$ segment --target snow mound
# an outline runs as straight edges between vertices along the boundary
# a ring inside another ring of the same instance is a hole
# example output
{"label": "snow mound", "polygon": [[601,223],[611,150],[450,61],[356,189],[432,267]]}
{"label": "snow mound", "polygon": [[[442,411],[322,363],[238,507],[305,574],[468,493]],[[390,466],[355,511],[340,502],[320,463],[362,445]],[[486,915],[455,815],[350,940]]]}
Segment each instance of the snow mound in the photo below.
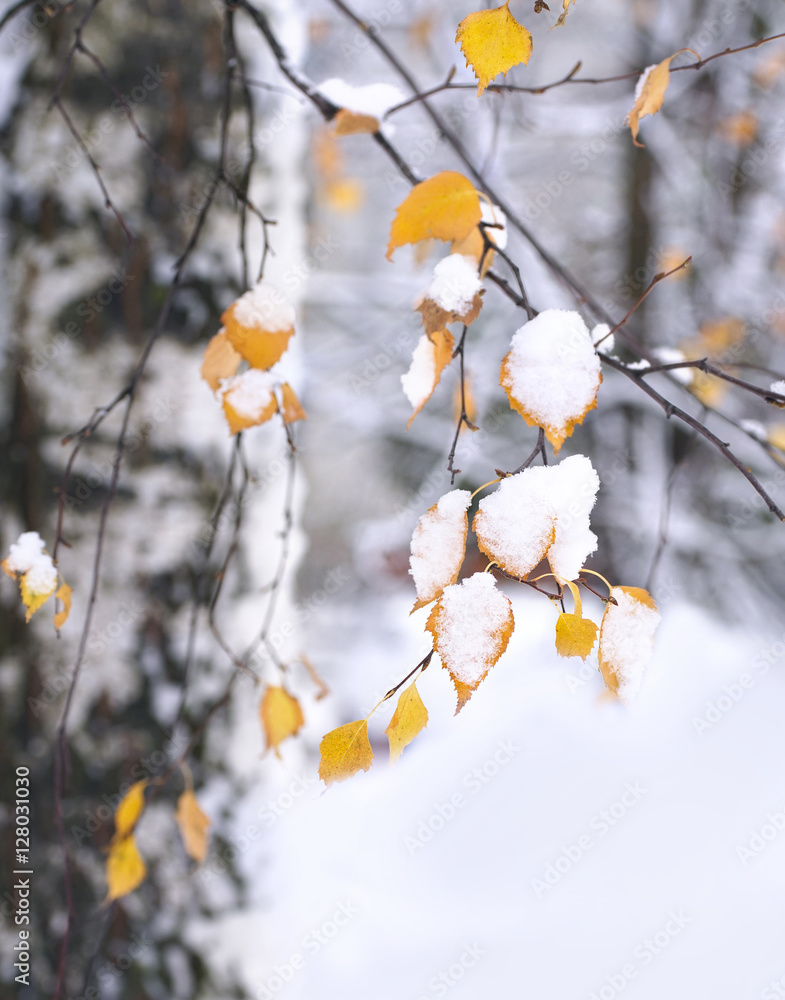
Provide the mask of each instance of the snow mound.
{"label": "snow mound", "polygon": [[452,254],[437,263],[434,269],[434,278],[425,296],[442,309],[459,315],[467,312],[482,285],[477,272],[477,264],[472,257],[459,254]]}
{"label": "snow mound", "polygon": [[415,583],[419,602],[426,603],[436,598],[443,589],[455,581],[464,557],[468,526],[466,514],[472,498],[471,493],[465,490],[453,490],[444,495],[419,521],[411,541],[410,571]]}
{"label": "snow mound", "polygon": [[29,590],[35,593],[51,592],[55,589],[57,582],[57,571],[50,555],[44,551],[44,542],[36,531],[22,533],[16,542],[10,546],[9,554],[3,562],[3,568],[9,575],[14,573],[26,576],[26,583]]}
{"label": "snow mound", "polygon": [[233,304],[233,318],[242,326],[266,331],[272,333],[288,331],[295,325],[295,310],[278,288],[266,282],[260,282],[252,289],[245,293]]}

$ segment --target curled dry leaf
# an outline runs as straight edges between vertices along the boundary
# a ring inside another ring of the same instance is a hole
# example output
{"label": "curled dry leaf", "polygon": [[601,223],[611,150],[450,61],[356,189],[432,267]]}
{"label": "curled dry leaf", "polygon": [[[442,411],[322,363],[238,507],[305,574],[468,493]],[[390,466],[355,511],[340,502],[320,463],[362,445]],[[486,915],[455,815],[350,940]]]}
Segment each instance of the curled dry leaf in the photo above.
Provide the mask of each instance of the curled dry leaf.
{"label": "curled dry leaf", "polygon": [[390,260],[395,249],[406,244],[419,242],[433,238],[448,242],[462,240],[467,237],[480,221],[481,215],[479,195],[471,182],[461,174],[453,171],[444,171],[416,185],[397,209],[391,229],[387,255]]}
{"label": "curled dry leaf", "polygon": [[221,318],[229,343],[249,364],[252,368],[267,369],[277,362],[287,348],[289,340],[294,332],[294,309],[279,290],[268,283],[261,282],[244,294],[225,311]]}
{"label": "curled dry leaf", "polygon": [[565,440],[596,404],[597,393],[602,379],[600,361],[585,323],[577,311],[553,309],[544,311],[518,329],[513,337],[510,350],[501,364],[500,383],[506,392],[511,405],[530,426],[542,427],[557,454]]}
{"label": "curled dry leaf", "polygon": [[644,145],[637,140],[640,121],[643,117],[657,113],[662,106],[665,94],[670,81],[670,66],[673,59],[683,52],[691,52],[700,62],[700,57],[694,50],[684,47],[658,64],[650,66],[644,71],[637,83],[633,107],[629,113],[627,119],[635,145],[640,147]]}
{"label": "curled dry leaf", "polygon": [[306,419],[307,415],[292,387],[288,383],[284,383],[281,387],[281,401],[280,408],[285,423],[290,424],[301,420]]}
{"label": "curled dry leaf", "polygon": [[440,380],[442,372],[452,359],[454,346],[454,338],[448,330],[439,330],[430,335],[423,333],[414,352],[409,370],[400,378],[405,394],[415,410],[408,421],[407,429],[420,411],[429,400]]}
{"label": "curled dry leaf", "polygon": [[410,572],[414,580],[418,599],[413,610],[421,608],[440,596],[444,588],[456,582],[464,558],[468,529],[468,508],[471,503],[471,492],[464,490],[453,490],[442,496],[419,520],[412,537],[411,544]]}
{"label": "curled dry leaf", "polygon": [[208,844],[208,830],[211,821],[201,808],[192,790],[186,789],[179,797],[175,816],[187,854],[200,865],[207,856]]}
{"label": "curled dry leaf", "polygon": [[599,642],[599,664],[606,686],[624,702],[630,702],[638,692],[653,651],[653,637],[661,619],[656,604],[645,589],[619,586],[611,588],[611,594],[617,604],[607,603],[601,624]]}
{"label": "curled dry leaf", "polygon": [[259,425],[269,420],[279,408],[274,391],[275,381],[269,373],[252,368],[223,382],[220,392],[224,410],[231,434]]}
{"label": "curled dry leaf", "polygon": [[60,601],[63,605],[63,609],[56,612],[54,619],[55,628],[59,631],[65,623],[70,613],[72,602],[73,589],[64,582],[61,583],[55,594],[56,600]]}
{"label": "curled dry leaf", "polygon": [[575,3],[575,0],[563,0],[563,10],[553,27],[563,26],[565,22],[571,3]]}
{"label": "curled dry leaf", "polygon": [[468,66],[472,68],[478,81],[478,97],[498,74],[506,75],[510,68],[521,63],[526,64],[532,53],[532,36],[526,28],[519,24],[510,12],[508,2],[495,9],[471,13],[459,24],[455,41],[460,44]]}
{"label": "curled dry leaf", "polygon": [[453,681],[458,697],[457,714],[504,652],[514,629],[514,620],[511,602],[498,588],[493,577],[488,573],[477,573],[460,584],[446,587],[427,620],[426,627],[434,637],[434,646]]}
{"label": "curled dry leaf", "polygon": [[218,392],[222,380],[235,375],[241,362],[242,358],[229,341],[226,331],[223,327],[209,342],[205,351],[201,371],[201,376],[214,392]]}
{"label": "curled dry leaf", "polygon": [[129,835],[112,843],[107,861],[106,872],[108,891],[105,902],[108,903],[133,891],[144,879],[146,875],[146,867],[144,861],[140,855],[133,835]]}
{"label": "curled dry leaf", "polygon": [[398,760],[404,749],[425,727],[428,721],[428,713],[414,682],[401,693],[393,716],[385,732],[388,737],[390,748],[390,760],[393,764]]}
{"label": "curled dry leaf", "polygon": [[260,716],[266,740],[266,749],[273,748],[276,755],[280,757],[278,746],[286,739],[297,734],[305,722],[299,701],[282,687],[276,686],[267,686],[260,705]]}
{"label": "curled dry leaf", "polygon": [[372,765],[374,758],[367,731],[367,719],[345,724],[325,735],[320,744],[320,753],[319,776],[328,786],[337,781],[345,780],[360,771],[367,771]]}

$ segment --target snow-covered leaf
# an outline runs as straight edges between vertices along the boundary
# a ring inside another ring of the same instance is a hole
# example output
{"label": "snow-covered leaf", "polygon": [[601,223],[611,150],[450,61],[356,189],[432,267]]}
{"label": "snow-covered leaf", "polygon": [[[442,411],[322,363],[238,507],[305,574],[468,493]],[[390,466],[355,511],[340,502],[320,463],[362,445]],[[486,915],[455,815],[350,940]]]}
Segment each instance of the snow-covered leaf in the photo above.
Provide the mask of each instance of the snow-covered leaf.
{"label": "snow-covered leaf", "polygon": [[19,582],[21,596],[26,608],[26,622],[36,612],[57,589],[58,579],[57,570],[50,555],[45,551],[44,544],[38,533],[33,531],[21,534],[16,542],[11,545],[8,556],[0,564],[5,574]]}
{"label": "snow-covered leaf", "polygon": [[468,529],[468,508],[471,503],[471,492],[464,490],[453,490],[442,496],[420,519],[415,529],[411,542],[410,572],[414,580],[418,598],[414,611],[439,597],[445,587],[456,582],[464,558]]}
{"label": "snow-covered leaf", "polygon": [[448,330],[438,330],[430,335],[426,334],[422,335],[414,352],[409,370],[400,378],[404,392],[414,409],[408,423],[408,427],[430,398],[439,382],[443,370],[451,362],[455,340]]}
{"label": "snow-covered leaf", "polygon": [[514,620],[511,602],[498,588],[492,574],[479,572],[456,585],[446,587],[430,614],[426,626],[434,638],[434,646],[453,681],[458,697],[457,714],[504,652],[514,628]]}
{"label": "snow-covered leaf", "polygon": [[629,702],[634,698],[640,688],[645,670],[649,663],[653,652],[653,637],[661,618],[655,603],[647,591],[642,588],[612,587],[611,594],[617,604],[607,603],[601,624],[599,642],[599,664],[606,686],[624,702]]}
{"label": "snow-covered leaf", "polygon": [[576,311],[554,309],[544,311],[518,329],[513,337],[510,350],[501,365],[500,383],[507,393],[511,405],[530,426],[542,426],[556,453],[590,409],[596,408],[597,392],[601,381],[600,360],[594,348],[590,334],[581,316]]}
{"label": "snow-covered leaf", "polygon": [[421,313],[426,333],[431,334],[444,329],[448,323],[459,322],[469,325],[476,319],[482,306],[482,299],[480,295],[482,284],[477,272],[477,265],[472,257],[456,254],[452,254],[439,262],[434,269],[434,278],[428,290],[415,308]]}
{"label": "snow-covered leaf", "polygon": [[221,318],[229,343],[253,368],[268,369],[278,360],[287,348],[289,340],[294,332],[295,310],[279,290],[268,283],[261,282],[244,294],[225,311]]}
{"label": "snow-covered leaf", "polygon": [[220,391],[224,412],[228,422],[231,434],[262,424],[271,418],[278,409],[278,405],[274,391],[275,381],[269,373],[252,368],[242,373],[225,380]]}
{"label": "snow-covered leaf", "polygon": [[554,466],[530,468],[502,480],[496,490],[481,501],[473,525],[480,549],[507,572],[524,579],[546,555],[555,574],[563,580],[573,580],[578,576],[586,558],[597,548],[597,537],[590,529],[589,516],[599,488],[599,479],[588,458],[577,454]]}

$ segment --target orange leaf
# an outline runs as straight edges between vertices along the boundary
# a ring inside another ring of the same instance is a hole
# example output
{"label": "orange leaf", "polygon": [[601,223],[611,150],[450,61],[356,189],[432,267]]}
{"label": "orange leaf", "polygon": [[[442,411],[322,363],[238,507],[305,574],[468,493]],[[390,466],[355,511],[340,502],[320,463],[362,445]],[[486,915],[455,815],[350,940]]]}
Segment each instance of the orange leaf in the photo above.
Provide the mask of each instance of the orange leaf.
{"label": "orange leaf", "polygon": [[273,748],[277,756],[281,757],[278,748],[281,742],[291,736],[295,736],[304,723],[303,714],[298,700],[287,692],[283,687],[275,686],[267,686],[260,705],[260,716],[266,739],[266,749]]}
{"label": "orange leaf", "polygon": [[504,652],[514,628],[514,618],[510,601],[496,586],[494,578],[489,573],[477,573],[460,584],[447,587],[434,607],[425,626],[434,638],[434,646],[453,681],[458,697],[457,714]]}
{"label": "orange leaf", "polygon": [[294,309],[277,289],[262,281],[242,296],[225,311],[221,318],[229,343],[253,368],[267,369],[277,362],[287,348],[289,340],[294,332]]}
{"label": "orange leaf", "polygon": [[64,582],[62,582],[56,592],[56,599],[63,603],[63,609],[55,614],[54,623],[57,630],[61,629],[65,623],[69,615],[72,603],[72,588]]}
{"label": "orange leaf", "polygon": [[367,771],[373,763],[374,757],[368,736],[366,719],[344,725],[325,735],[320,744],[320,755],[319,776],[328,786],[337,781],[345,780],[360,771]]}
{"label": "orange leaf", "polygon": [[184,844],[187,854],[198,863],[202,863],[207,855],[208,843],[208,837],[207,832],[210,825],[210,819],[202,810],[192,790],[186,789],[179,797],[175,816]]}
{"label": "orange leaf", "polygon": [[481,220],[479,195],[471,182],[461,174],[453,171],[444,171],[416,185],[398,208],[391,229],[387,258],[391,259],[394,250],[403,245],[433,238],[449,242],[465,239]]}
{"label": "orange leaf", "polygon": [[430,335],[423,334],[413,354],[411,366],[406,374],[400,377],[405,394],[415,409],[408,422],[407,429],[417,415],[429,400],[440,380],[442,372],[453,358],[454,338],[448,330],[439,330]]}
{"label": "orange leaf", "polygon": [[502,362],[499,382],[505,390],[511,405],[529,425],[543,428],[556,453],[589,411],[596,407],[596,398],[601,381],[600,360],[592,343],[591,336],[581,316],[576,311],[551,309],[544,311],[518,329],[511,342],[511,349]]}
{"label": "orange leaf", "polygon": [[506,75],[509,69],[521,63],[527,64],[532,52],[532,38],[528,30],[519,24],[510,12],[509,1],[499,8],[471,13],[459,24],[455,40],[460,44],[468,66],[472,68],[478,80],[478,97],[498,74]]}
{"label": "orange leaf", "polygon": [[220,387],[221,380],[235,375],[242,360],[241,356],[230,343],[225,329],[222,328],[209,342],[206,348],[201,369],[201,376],[209,385],[213,392],[217,392]]}
{"label": "orange leaf", "polygon": [[684,47],[658,64],[649,66],[640,77],[636,89],[634,105],[626,119],[631,131],[635,146],[643,146],[637,140],[640,119],[648,115],[652,115],[659,111],[663,104],[665,93],[669,84],[671,61],[682,52],[690,51],[700,62],[700,57],[694,50]]}
{"label": "orange leaf", "polygon": [[405,747],[426,727],[428,720],[428,713],[414,682],[401,693],[393,716],[385,732],[388,737],[390,748],[390,764],[397,762]]}
{"label": "orange leaf", "polygon": [[294,391],[288,383],[284,383],[281,387],[281,411],[285,423],[290,424],[305,419],[307,415]]}
{"label": "orange leaf", "polygon": [[410,573],[414,579],[418,598],[413,610],[417,610],[439,597],[446,586],[456,583],[464,557],[468,530],[468,518],[467,511],[472,499],[470,492],[465,490],[453,490],[444,495],[419,519],[411,541]]}
{"label": "orange leaf", "polygon": [[637,694],[653,651],[653,635],[661,619],[656,604],[645,589],[631,587],[612,587],[611,596],[616,599],[617,604],[607,603],[601,624],[599,640],[599,664],[606,686],[623,701],[628,702]]}
{"label": "orange leaf", "polygon": [[274,382],[269,373],[252,368],[240,374],[224,381],[221,391],[224,412],[228,421],[231,435],[269,420],[278,409],[278,404],[273,390]]}
{"label": "orange leaf", "polygon": [[335,124],[335,135],[340,136],[359,134],[372,134],[378,132],[380,127],[380,121],[374,116],[353,111],[343,108],[338,112],[333,120]]}

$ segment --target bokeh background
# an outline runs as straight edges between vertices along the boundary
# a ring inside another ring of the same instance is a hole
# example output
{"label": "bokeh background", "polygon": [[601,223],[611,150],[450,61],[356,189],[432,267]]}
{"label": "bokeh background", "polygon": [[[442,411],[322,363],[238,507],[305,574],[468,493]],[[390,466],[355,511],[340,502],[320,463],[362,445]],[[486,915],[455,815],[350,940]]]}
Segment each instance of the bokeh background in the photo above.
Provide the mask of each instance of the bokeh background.
{"label": "bokeh background", "polygon": [[[52,795],[54,739],[85,619],[100,515],[108,496],[121,407],[84,443],[64,481],[70,448],[60,443],[126,386],[158,317],[178,260],[206,203],[210,209],[131,409],[128,450],[107,527],[98,597],[68,728],[71,774],[63,805],[74,876],[75,915],[63,994],[72,998],[477,997],[493,992],[581,1000],[696,995],[749,1000],[785,995],[782,894],[785,880],[783,529],[738,471],[620,376],[607,371],[597,406],[562,451],[590,455],[603,484],[591,523],[601,542],[589,565],[616,583],[650,588],[663,614],[653,663],[638,702],[627,708],[607,698],[595,663],[558,659],[553,646],[554,610],[544,598],[510,585],[517,625],[509,650],[457,719],[449,677],[434,663],[419,685],[431,722],[393,770],[386,765],[385,713],[370,726],[376,767],[326,792],[316,776],[319,740],[328,729],[361,717],[431,649],[408,574],[408,544],[418,517],[451,486],[446,462],[455,422],[456,373],[451,370],[407,433],[409,406],[399,384],[420,333],[413,302],[427,287],[442,244],[385,255],[390,219],[410,187],[369,136],[337,137],[279,70],[264,39],[243,9],[233,15],[231,42],[222,3],[57,4],[21,6],[0,33],[2,330],[1,553],[26,529],[54,544],[61,490],[66,496],[60,568],[75,592],[71,620],[55,639],[49,604],[27,625],[14,583],[0,584],[1,990],[22,998],[52,995],[68,912]],[[422,88],[466,84],[431,98],[477,165],[543,245],[618,320],[659,272],[692,255],[691,267],[658,286],[628,325],[648,350],[672,349],[738,366],[733,373],[765,387],[785,370],[785,40],[780,40],[673,75],[662,113],[644,120],[638,149],[625,126],[636,78],[529,93],[476,93],[453,36],[467,3],[358,0],[353,8],[394,50]],[[779,0],[579,0],[555,32],[556,14],[513,0],[513,12],[534,34],[534,56],[505,81],[534,88],[565,77],[626,76],[687,46],[704,56],[785,30]],[[242,470],[219,405],[198,373],[223,310],[254,280],[265,242],[260,219],[237,200],[237,188],[271,221],[265,273],[297,306],[297,335],[281,366],[307,408],[293,467],[279,423],[243,434]],[[498,366],[523,315],[491,285],[467,343],[467,370],[480,431],[460,435],[457,487],[474,489],[524,460],[536,441],[498,387]],[[145,812],[137,834],[149,877],[135,893],[106,908],[104,867],[117,791],[138,775],[159,776],[198,731],[189,765],[212,831],[209,858],[197,869],[186,857],[172,815],[182,783],[176,776]],[[411,92],[363,31],[331,0],[260,4],[293,62],[313,82],[386,83]],[[705,377],[686,386],[661,377],[652,383],[710,426],[783,505],[785,416],[756,396]],[[215,624],[238,651],[258,635],[276,579],[274,619],[251,665],[263,682],[285,681],[302,702],[306,725],[277,758],[263,752],[258,685],[241,669],[226,704],[200,727],[237,669],[208,625],[208,608],[221,573]],[[13,984],[11,898],[13,772],[30,767],[34,826],[33,987]],[[389,115],[384,132],[419,176],[463,167],[418,102]],[[585,308],[512,228],[508,245],[535,308]],[[227,59],[234,59],[226,180],[215,186],[225,108]],[[80,51],[57,87],[77,25],[89,12]],[[228,483],[213,549],[204,543]],[[484,567],[471,547],[465,570]]]}

